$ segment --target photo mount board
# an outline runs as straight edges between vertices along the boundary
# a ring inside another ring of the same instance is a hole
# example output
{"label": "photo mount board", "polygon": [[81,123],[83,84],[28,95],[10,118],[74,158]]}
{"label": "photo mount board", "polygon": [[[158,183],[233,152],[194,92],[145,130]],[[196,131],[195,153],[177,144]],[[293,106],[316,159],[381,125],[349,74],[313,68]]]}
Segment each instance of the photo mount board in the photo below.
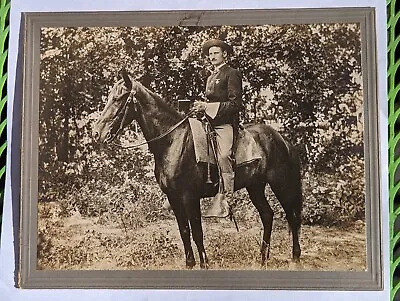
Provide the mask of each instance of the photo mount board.
{"label": "photo mount board", "polygon": [[[379,169],[380,165],[378,151],[379,142],[377,117],[378,107],[376,76],[375,21],[373,8],[329,8],[323,9],[238,10],[210,11],[167,11],[137,12],[27,13],[23,15],[24,42],[23,49],[23,83],[21,153],[21,187],[20,264],[18,274],[18,286],[22,288],[113,288],[192,289],[259,289],[354,290],[382,290],[381,227]],[[311,24],[313,23],[359,23],[361,30],[362,60],[364,100],[364,134],[366,179],[366,210],[367,270],[363,272],[269,271],[227,271],[205,270],[169,271],[49,271],[37,270],[37,206],[38,150],[40,38],[40,28],[45,27],[83,27],[162,26],[209,26],[232,25],[297,24]]]}

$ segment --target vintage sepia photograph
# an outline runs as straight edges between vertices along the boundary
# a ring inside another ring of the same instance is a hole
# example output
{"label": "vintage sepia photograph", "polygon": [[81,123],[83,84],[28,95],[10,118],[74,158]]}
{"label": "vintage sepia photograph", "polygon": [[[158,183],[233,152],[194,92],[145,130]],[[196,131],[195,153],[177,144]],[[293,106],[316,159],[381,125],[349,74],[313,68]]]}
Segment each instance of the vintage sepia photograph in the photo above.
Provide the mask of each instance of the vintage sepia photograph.
{"label": "vintage sepia photograph", "polygon": [[365,97],[362,62],[361,29],[359,23],[316,23],[306,24],[196,26],[89,27],[41,27],[40,32],[40,87],[39,100],[37,270],[197,270],[340,271],[367,271],[365,127]]}

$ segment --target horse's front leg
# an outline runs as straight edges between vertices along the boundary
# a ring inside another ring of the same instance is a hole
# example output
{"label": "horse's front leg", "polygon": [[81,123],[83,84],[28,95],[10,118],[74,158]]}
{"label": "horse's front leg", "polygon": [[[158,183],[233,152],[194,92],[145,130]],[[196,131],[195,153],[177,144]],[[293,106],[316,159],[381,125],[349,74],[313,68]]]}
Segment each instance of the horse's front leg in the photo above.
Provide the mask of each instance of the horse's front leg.
{"label": "horse's front leg", "polygon": [[198,250],[200,263],[200,267],[203,269],[208,269],[208,259],[205,251],[203,237],[203,233],[201,220],[200,203],[200,197],[190,196],[187,201],[186,211],[190,222],[193,238],[194,241]]}
{"label": "horse's front leg", "polygon": [[177,220],[178,225],[181,237],[184,247],[186,262],[186,268],[192,269],[196,264],[194,256],[192,246],[191,248],[190,229],[187,214],[182,201],[178,199],[169,197],[168,198],[171,206]]}

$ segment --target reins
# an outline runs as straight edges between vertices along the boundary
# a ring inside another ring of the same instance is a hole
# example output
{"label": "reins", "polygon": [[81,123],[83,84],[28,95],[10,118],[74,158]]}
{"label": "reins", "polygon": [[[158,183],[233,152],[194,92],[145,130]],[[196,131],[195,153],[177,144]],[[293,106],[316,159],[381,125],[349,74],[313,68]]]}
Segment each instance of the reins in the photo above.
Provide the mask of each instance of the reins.
{"label": "reins", "polygon": [[165,132],[149,140],[136,144],[132,145],[128,145],[126,146],[115,142],[111,142],[111,144],[118,146],[125,149],[134,148],[153,142],[163,138],[170,134],[173,131],[177,128],[191,116],[191,112],[184,116],[184,118],[170,128]]}
{"label": "reins", "polygon": [[[161,139],[165,137],[175,130],[177,128],[184,122],[193,114],[192,110],[184,116],[184,118],[170,128],[165,132],[153,138],[137,144],[129,145],[123,145],[114,141],[115,138],[123,128],[126,118],[128,111],[128,106],[131,101],[132,101],[135,106],[134,108],[136,112],[137,111],[136,104],[137,104],[137,100],[135,96],[136,92],[137,91],[131,90],[124,105],[120,111],[120,112],[124,111],[124,116],[123,114],[122,120],[118,129],[112,138],[110,144],[126,149],[135,148],[142,146]],[[113,123],[115,120],[114,118]]]}

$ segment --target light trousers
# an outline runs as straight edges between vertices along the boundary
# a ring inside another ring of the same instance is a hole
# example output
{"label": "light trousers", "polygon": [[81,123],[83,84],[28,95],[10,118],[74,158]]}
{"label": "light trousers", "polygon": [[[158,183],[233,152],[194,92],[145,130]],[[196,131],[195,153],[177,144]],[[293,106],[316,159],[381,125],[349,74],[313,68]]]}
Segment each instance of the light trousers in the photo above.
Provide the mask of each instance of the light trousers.
{"label": "light trousers", "polygon": [[215,126],[217,146],[217,159],[221,169],[221,173],[233,173],[233,169],[231,157],[232,152],[233,140],[233,128],[230,124],[221,125]]}

